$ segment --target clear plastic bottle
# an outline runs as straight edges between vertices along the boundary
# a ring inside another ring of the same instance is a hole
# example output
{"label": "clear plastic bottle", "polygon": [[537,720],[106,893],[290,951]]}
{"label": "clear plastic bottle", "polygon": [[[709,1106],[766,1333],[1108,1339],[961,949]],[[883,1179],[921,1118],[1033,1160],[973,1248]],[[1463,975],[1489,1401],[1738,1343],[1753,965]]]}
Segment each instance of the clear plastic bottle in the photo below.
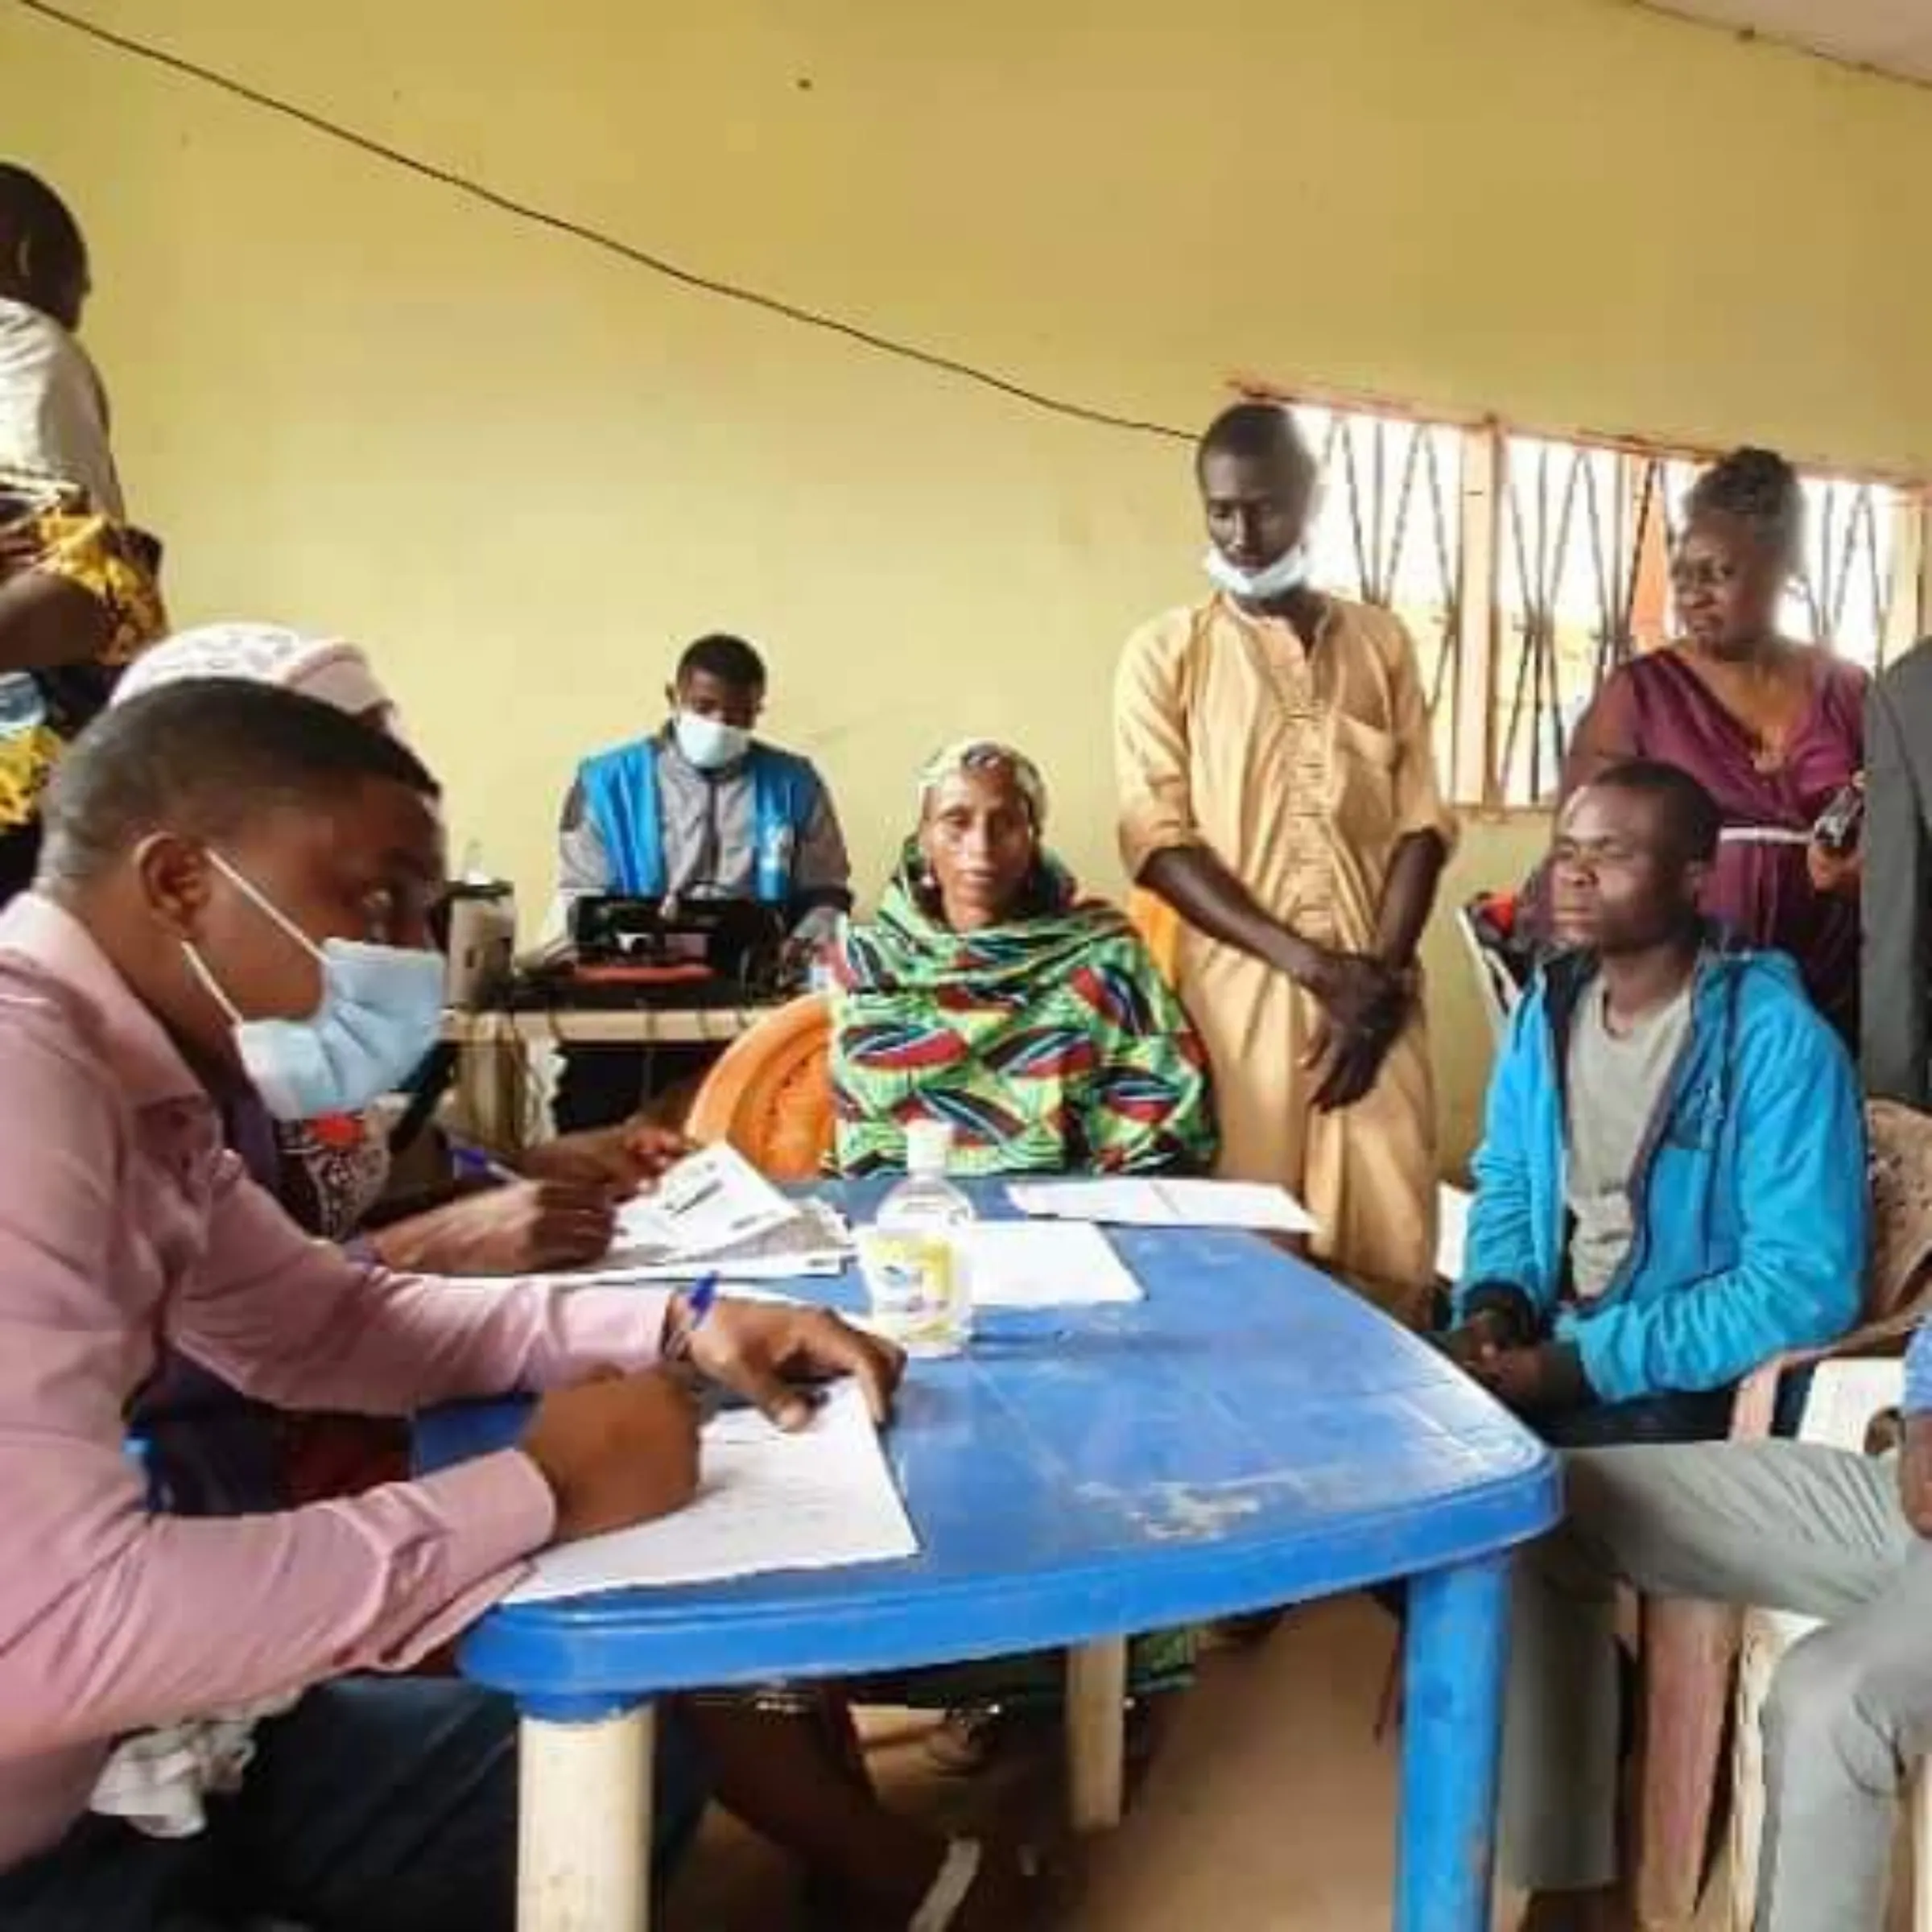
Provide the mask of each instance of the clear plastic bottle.
{"label": "clear plastic bottle", "polygon": [[912,1356],[935,1356],[956,1353],[970,1341],[972,1328],[969,1256],[953,1233],[977,1219],[970,1199],[947,1179],[952,1132],[943,1122],[910,1123],[906,1131],[907,1177],[893,1187],[881,1201],[865,1253],[875,1318]]}

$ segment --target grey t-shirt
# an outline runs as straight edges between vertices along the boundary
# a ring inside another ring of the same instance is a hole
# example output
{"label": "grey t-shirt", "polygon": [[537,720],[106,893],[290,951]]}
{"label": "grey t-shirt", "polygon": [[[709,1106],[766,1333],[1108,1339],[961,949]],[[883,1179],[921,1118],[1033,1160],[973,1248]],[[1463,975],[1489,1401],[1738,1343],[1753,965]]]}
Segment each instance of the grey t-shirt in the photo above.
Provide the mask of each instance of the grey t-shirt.
{"label": "grey t-shirt", "polygon": [[1629,1187],[1637,1155],[1686,1037],[1690,1014],[1690,988],[1616,1035],[1608,1029],[1604,988],[1596,981],[1587,987],[1572,1030],[1568,1051],[1567,1203],[1574,1219],[1570,1253],[1572,1285],[1580,1299],[1593,1299],[1606,1290],[1628,1250],[1634,1232]]}

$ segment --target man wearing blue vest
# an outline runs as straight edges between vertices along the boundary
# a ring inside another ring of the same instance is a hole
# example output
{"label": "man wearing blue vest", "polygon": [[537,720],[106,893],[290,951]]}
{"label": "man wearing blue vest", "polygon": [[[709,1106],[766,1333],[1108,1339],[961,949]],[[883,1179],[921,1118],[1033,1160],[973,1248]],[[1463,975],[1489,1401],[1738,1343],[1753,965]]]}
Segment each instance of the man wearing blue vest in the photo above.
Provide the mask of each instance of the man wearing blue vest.
{"label": "man wearing blue vest", "polygon": [[[766,665],[753,646],[734,635],[708,634],[686,647],[667,694],[671,716],[658,733],[592,756],[581,764],[563,810],[559,887],[567,899],[591,894],[756,900],[780,910],[799,951],[822,944],[852,904],[847,849],[828,787],[810,761],[753,739],[766,688]],[[628,1117],[644,1096],[689,1078],[713,1056],[708,1050],[667,1049],[644,1056],[605,1049],[568,1055],[556,1106],[559,1129],[585,1129]]]}

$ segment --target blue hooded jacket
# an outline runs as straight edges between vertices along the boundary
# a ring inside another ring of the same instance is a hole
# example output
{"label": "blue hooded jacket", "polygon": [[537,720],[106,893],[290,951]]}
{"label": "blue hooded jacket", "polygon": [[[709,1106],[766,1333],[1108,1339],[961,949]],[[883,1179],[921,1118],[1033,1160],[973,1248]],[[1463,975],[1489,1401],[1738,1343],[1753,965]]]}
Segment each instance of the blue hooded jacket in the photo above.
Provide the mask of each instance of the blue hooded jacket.
{"label": "blue hooded jacket", "polygon": [[1847,1331],[1860,1313],[1868,1249],[1868,1191],[1864,1113],[1852,1067],[1839,1040],[1808,1004],[1795,966],[1781,954],[1707,951],[1695,968],[1690,1027],[1633,1166],[1632,1245],[1604,1294],[1583,1304],[1569,1290],[1566,1192],[1567,1053],[1571,1022],[1596,963],[1580,953],[1553,962],[1521,1004],[1491,1082],[1463,1278],[1454,1299],[1459,1323],[1478,1302],[1513,1290],[1530,1303],[1538,1331],[1577,1348],[1590,1388],[1604,1402],[1728,1386],[1781,1350],[1823,1344]]}

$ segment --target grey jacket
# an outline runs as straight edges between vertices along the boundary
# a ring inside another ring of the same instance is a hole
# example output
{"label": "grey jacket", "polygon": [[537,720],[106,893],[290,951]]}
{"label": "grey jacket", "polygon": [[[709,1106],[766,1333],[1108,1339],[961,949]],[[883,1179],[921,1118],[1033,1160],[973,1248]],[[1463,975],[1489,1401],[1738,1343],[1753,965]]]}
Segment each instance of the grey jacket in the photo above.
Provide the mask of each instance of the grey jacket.
{"label": "grey jacket", "polygon": [[1927,638],[1901,658],[1871,686],[1866,713],[1867,812],[1864,845],[1861,1059],[1867,1092],[1925,1111],[1932,1109],[1932,638]]}

